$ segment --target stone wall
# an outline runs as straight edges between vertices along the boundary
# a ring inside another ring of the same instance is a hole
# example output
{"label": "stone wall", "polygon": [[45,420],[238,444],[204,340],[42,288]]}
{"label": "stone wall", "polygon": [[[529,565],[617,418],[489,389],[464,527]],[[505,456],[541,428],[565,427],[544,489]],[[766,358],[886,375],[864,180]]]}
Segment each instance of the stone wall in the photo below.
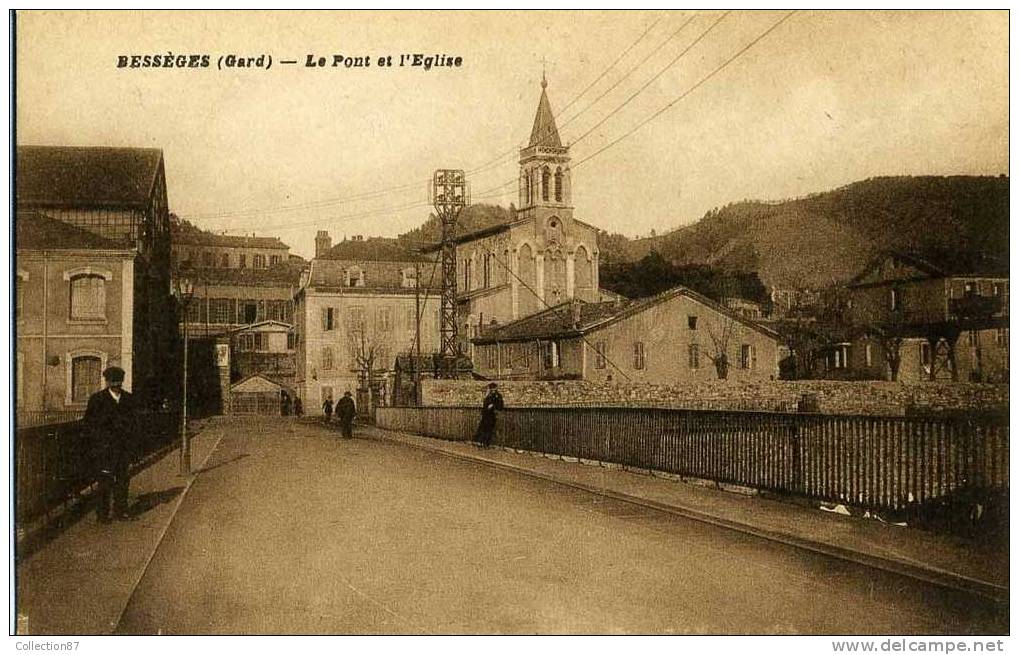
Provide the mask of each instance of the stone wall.
{"label": "stone wall", "polygon": [[[893,416],[917,413],[956,411],[1002,411],[1008,408],[1008,385],[945,382],[910,385],[895,382],[792,381],[769,381],[727,381],[697,382],[678,385],[666,385],[579,381],[502,381],[499,387],[508,406],[591,406],[666,407],[700,409],[769,411],[796,411],[804,395],[816,402],[816,410],[822,413]],[[423,379],[422,397],[424,406],[481,406],[488,382]]]}

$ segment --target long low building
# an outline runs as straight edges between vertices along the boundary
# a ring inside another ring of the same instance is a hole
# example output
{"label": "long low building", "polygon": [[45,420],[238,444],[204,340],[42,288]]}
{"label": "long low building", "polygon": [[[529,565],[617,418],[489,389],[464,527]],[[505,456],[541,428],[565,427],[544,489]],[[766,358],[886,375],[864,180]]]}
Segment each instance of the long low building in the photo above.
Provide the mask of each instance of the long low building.
{"label": "long low building", "polygon": [[779,339],[776,333],[725,308],[707,298],[682,286],[646,299],[588,303],[577,300],[562,303],[543,312],[502,325],[491,325],[475,340],[475,371],[489,379],[579,379],[601,381],[641,381],[666,384],[697,380],[728,379],[773,379],[778,377]]}

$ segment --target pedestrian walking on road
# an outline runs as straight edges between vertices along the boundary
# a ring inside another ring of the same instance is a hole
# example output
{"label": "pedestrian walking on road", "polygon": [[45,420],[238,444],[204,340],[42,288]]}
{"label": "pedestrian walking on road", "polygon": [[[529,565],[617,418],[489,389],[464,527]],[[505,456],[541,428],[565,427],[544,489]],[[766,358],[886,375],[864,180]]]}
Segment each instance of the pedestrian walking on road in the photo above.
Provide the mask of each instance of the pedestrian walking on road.
{"label": "pedestrian walking on road", "polygon": [[323,404],[324,419],[327,424],[331,421],[331,419],[333,412],[333,402],[331,397],[327,397]]}
{"label": "pedestrian walking on road", "polygon": [[493,382],[488,385],[488,392],[484,400],[480,422],[475,435],[475,441],[481,448],[488,448],[494,438],[496,423],[496,413],[504,409],[504,403],[503,398],[497,387],[497,384]]}
{"label": "pedestrian walking on road", "polygon": [[129,486],[129,469],[133,453],[131,437],[137,430],[134,400],[132,394],[122,389],[125,372],[121,367],[111,366],[101,373],[108,387],[89,397],[83,421],[92,449],[93,460],[97,471],[97,501],[96,516],[99,523],[110,523],[111,517],[119,520],[133,520],[128,508]]}
{"label": "pedestrian walking on road", "polygon": [[356,407],[350,391],[346,391],[343,397],[337,403],[336,407],[337,417],[341,424],[342,436],[346,439],[352,439],[352,423],[356,415]]}

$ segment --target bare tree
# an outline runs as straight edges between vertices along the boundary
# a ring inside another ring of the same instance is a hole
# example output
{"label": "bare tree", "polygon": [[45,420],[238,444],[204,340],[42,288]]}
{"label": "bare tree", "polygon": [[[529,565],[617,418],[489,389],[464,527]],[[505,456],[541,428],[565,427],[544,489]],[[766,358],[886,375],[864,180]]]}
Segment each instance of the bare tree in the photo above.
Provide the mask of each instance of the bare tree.
{"label": "bare tree", "polygon": [[709,357],[715,367],[718,379],[727,379],[730,364],[728,355],[729,346],[733,339],[736,329],[736,321],[727,314],[722,314],[723,321],[721,329],[717,331],[712,329],[710,325],[707,326],[707,331],[712,343],[713,351]]}

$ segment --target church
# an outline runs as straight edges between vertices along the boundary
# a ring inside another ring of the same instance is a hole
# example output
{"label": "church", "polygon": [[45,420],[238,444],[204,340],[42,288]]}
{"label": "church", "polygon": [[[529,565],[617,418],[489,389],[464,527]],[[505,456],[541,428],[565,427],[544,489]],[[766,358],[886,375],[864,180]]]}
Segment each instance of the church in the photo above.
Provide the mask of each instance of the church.
{"label": "church", "polygon": [[547,82],[543,76],[540,97],[528,145],[520,150],[519,199],[514,221],[460,236],[456,241],[458,326],[464,352],[471,352],[471,340],[491,327],[529,316],[570,300],[596,302],[600,301],[597,228],[574,217],[569,147],[562,143],[547,93]]}

